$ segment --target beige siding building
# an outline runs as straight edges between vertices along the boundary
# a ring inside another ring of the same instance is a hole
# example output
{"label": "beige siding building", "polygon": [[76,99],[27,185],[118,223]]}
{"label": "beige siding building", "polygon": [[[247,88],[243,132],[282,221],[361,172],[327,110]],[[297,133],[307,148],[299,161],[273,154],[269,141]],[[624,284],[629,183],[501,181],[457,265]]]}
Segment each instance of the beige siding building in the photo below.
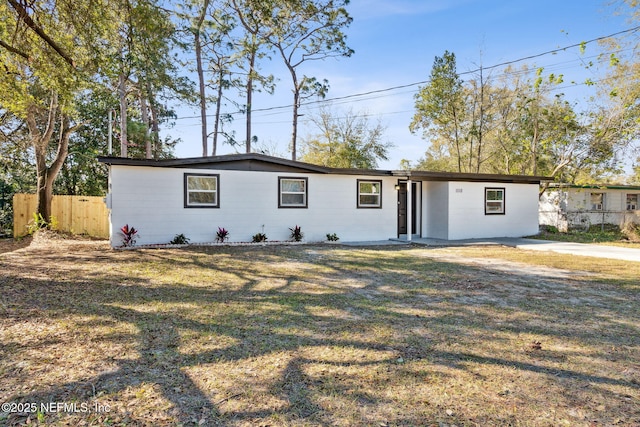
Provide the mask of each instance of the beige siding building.
{"label": "beige siding building", "polygon": [[573,228],[579,228],[586,229],[592,225],[607,224],[617,225],[621,227],[628,223],[640,223],[640,186],[586,185],[552,184],[540,198],[539,220],[541,225],[548,225],[557,227],[561,231],[566,231]]}

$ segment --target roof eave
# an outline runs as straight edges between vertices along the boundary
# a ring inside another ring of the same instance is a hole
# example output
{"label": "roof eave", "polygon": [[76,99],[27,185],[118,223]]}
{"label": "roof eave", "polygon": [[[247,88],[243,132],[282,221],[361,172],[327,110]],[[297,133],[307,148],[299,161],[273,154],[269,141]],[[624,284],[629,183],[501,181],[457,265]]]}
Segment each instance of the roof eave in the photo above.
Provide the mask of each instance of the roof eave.
{"label": "roof eave", "polygon": [[481,174],[471,173],[447,172],[419,171],[413,171],[397,170],[392,172],[393,176],[403,177],[407,179],[422,181],[456,181],[479,182],[523,183],[534,184],[538,184],[544,181],[552,181],[552,177],[524,175]]}
{"label": "roof eave", "polygon": [[275,157],[254,153],[245,153],[243,154],[233,154],[217,156],[187,158],[175,159],[163,159],[159,160],[153,159],[134,159],[118,157],[99,156],[97,161],[110,165],[136,166],[155,167],[185,167],[211,164],[212,165],[246,161],[261,162],[305,170],[317,173],[329,173],[328,168],[321,166]]}

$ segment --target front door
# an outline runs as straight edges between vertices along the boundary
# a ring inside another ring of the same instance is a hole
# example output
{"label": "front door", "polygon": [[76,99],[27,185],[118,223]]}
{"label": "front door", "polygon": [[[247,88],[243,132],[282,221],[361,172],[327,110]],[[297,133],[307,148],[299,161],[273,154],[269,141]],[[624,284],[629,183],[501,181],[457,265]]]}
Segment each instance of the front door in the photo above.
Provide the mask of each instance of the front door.
{"label": "front door", "polygon": [[[407,218],[407,182],[399,182],[398,199],[398,235],[407,234],[408,229]],[[412,215],[411,226],[411,233],[415,235],[417,228],[416,226],[417,222],[417,215],[418,211],[417,206],[418,187],[416,182],[412,182],[412,204],[411,211]]]}
{"label": "front door", "polygon": [[398,235],[405,234],[407,233],[407,187],[406,183],[399,183],[398,198]]}

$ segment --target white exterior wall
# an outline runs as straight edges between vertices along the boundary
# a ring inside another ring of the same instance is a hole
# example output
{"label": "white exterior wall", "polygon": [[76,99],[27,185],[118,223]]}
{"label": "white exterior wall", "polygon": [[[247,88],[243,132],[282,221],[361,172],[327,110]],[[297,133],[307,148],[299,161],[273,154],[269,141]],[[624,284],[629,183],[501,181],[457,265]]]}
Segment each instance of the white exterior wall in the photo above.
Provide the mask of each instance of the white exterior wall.
{"label": "white exterior wall", "polygon": [[449,220],[448,216],[449,196],[448,182],[424,182],[423,187],[424,213],[423,217],[422,237],[428,238],[445,239],[449,239]]}
{"label": "white exterior wall", "polygon": [[[477,238],[504,237],[521,237],[538,233],[538,186],[529,184],[482,183],[461,182],[431,182],[425,184],[426,212],[424,237],[454,240]],[[484,194],[487,187],[505,189],[505,215],[485,215],[485,207]]]}
{"label": "white exterior wall", "polygon": [[566,215],[567,194],[563,191],[547,189],[542,195],[539,201],[539,221],[540,225],[547,225],[556,227],[559,231],[566,232],[568,229],[568,225]]}
{"label": "white exterior wall", "polygon": [[[474,238],[501,237],[519,237],[538,234],[539,230],[538,219],[538,185],[523,184],[450,182],[449,187],[449,240]],[[487,187],[505,189],[505,215],[485,215],[485,207],[484,194]]]}
{"label": "white exterior wall", "polygon": [[[309,242],[326,240],[326,233],[336,233],[341,241],[381,240],[395,237],[397,232],[397,194],[394,188],[395,180],[391,177],[270,172],[124,166],[112,165],[110,173],[110,192],[112,234],[111,245],[117,246],[121,245],[120,227],[127,224],[139,230],[137,244],[169,243],[177,234],[184,234],[193,243],[213,242],[218,227],[229,229],[229,242],[249,242],[255,233],[265,233],[270,241],[290,240],[290,227],[300,226],[304,235],[304,240]],[[219,174],[219,208],[184,208],[184,173],[206,173]],[[308,177],[308,208],[278,208],[278,177]],[[358,179],[382,180],[382,209],[357,209],[357,183]]]}

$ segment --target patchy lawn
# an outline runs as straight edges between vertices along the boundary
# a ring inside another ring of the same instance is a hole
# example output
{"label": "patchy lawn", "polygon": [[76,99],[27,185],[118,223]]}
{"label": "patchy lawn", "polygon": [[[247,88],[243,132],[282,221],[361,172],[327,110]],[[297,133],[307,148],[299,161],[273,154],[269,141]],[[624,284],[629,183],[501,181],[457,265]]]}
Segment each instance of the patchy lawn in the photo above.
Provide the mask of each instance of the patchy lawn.
{"label": "patchy lawn", "polygon": [[418,246],[354,248],[340,246],[204,247],[156,250],[113,251],[103,242],[35,239],[31,246],[0,253],[0,404],[0,425],[92,425],[363,426],[490,426],[603,426],[640,424],[640,264],[527,252],[505,248],[427,248]]}

